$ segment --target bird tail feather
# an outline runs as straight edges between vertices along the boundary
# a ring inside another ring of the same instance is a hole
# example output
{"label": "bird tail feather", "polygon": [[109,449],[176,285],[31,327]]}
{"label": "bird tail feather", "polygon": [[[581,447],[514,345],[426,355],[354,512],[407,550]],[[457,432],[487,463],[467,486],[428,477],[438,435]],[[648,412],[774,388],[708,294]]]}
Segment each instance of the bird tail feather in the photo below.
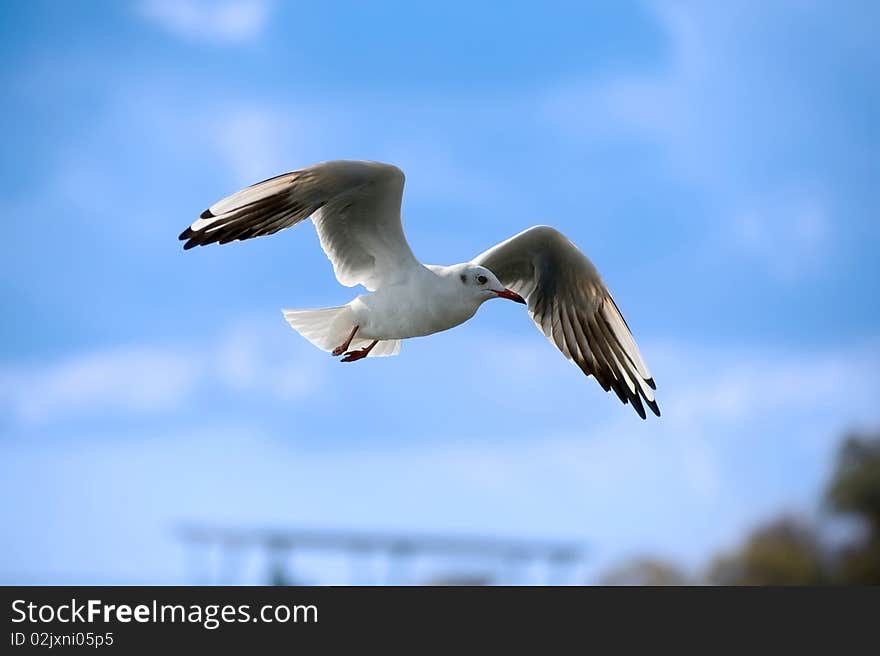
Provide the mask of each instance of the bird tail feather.
{"label": "bird tail feather", "polygon": [[[314,345],[328,353],[345,342],[355,325],[354,316],[350,307],[345,306],[307,310],[285,309],[281,310],[285,319],[293,328]],[[401,340],[382,340],[370,352],[369,357],[393,356],[399,353]],[[349,346],[349,350],[359,349],[367,346],[373,341],[356,335]]]}

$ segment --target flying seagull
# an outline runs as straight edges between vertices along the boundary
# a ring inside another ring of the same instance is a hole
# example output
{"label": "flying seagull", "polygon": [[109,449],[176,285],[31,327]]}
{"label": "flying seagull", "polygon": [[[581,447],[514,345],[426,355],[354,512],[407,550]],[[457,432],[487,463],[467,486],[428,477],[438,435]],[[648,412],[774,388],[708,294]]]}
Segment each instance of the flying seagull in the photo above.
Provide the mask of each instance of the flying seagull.
{"label": "flying seagull", "polygon": [[398,355],[402,340],[447,330],[470,319],[485,301],[499,297],[527,305],[529,314],[541,332],[588,376],[593,376],[606,391],[613,390],[624,404],[630,403],[643,420],[646,416],[644,405],[660,416],[654,393],[656,386],[620,311],[591,261],[556,228],[536,225],[496,245],[468,262],[446,266],[420,264],[405,239],[400,213],[405,174],[394,165],[363,161],[330,161],[286,173],[252,185],[213,204],[179,236],[185,249],[213,243],[222,244],[276,233],[310,217],[339,282],[346,286],[362,285],[370,292],[359,296],[344,306],[309,310],[282,310],[287,322],[314,345],[349,362],[372,356]]}

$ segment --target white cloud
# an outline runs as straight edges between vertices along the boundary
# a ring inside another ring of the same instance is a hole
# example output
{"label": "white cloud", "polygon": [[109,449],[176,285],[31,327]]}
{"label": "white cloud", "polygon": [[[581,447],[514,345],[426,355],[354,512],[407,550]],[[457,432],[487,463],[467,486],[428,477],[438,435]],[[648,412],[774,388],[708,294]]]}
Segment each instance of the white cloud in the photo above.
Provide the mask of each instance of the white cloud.
{"label": "white cloud", "polygon": [[[598,563],[639,545],[671,553],[696,565],[714,550],[758,521],[781,510],[812,511],[828,471],[827,466],[843,430],[876,426],[880,420],[873,397],[880,382],[880,349],[874,342],[823,349],[720,348],[646,343],[644,350],[657,377],[662,418],[641,423],[627,412],[616,413],[611,421],[600,421],[596,405],[617,403],[613,396],[597,394],[598,401],[530,396],[527,407],[577,405],[583,418],[581,431],[564,435],[542,435],[498,446],[487,444],[470,446],[471,453],[456,453],[456,447],[447,443],[444,450],[469,484],[483,489],[476,496],[515,489],[537,490],[538,476],[553,481],[553,493],[575,518],[578,498],[593,538],[602,547],[594,552]],[[548,397],[557,395],[550,380],[530,355],[515,364],[526,368],[516,376],[507,371],[491,377],[518,388],[531,379],[534,389],[548,388]],[[521,353],[518,346],[504,352]]]}
{"label": "white cloud", "polygon": [[[305,399],[323,384],[321,372],[290,357],[278,357],[279,348],[264,334],[252,327],[243,326],[227,332],[214,342],[187,347],[162,347],[147,345],[114,348],[72,355],[55,362],[0,367],[0,396],[10,412],[19,422],[30,425],[66,419],[74,416],[116,414],[143,416],[161,414],[184,406],[203,393],[209,395],[223,390],[286,402]],[[283,350],[287,353],[305,346],[295,341]]]}
{"label": "white cloud", "polygon": [[669,164],[681,173],[698,177],[712,173],[705,166],[707,156],[711,155],[711,162],[716,164],[718,151],[711,148],[718,137],[718,125],[711,125],[717,114],[710,118],[707,105],[712,99],[708,89],[712,83],[712,61],[717,59],[696,12],[686,11],[680,6],[671,4],[651,4],[652,11],[668,39],[669,51],[664,62],[650,73],[624,72],[611,72],[596,79],[568,82],[550,91],[544,101],[544,108],[549,118],[562,132],[589,140],[604,138],[611,131],[648,139],[662,145]]}
{"label": "white cloud", "polygon": [[[471,376],[469,366],[491,385],[481,389],[483,395],[513,395],[519,412],[551,415],[577,409],[563,428],[492,431],[491,422],[476,436],[460,429],[412,424],[410,436],[402,440],[326,439],[320,428],[303,426],[299,442],[284,431],[273,434],[261,420],[254,426],[230,424],[217,397],[194,433],[177,429],[147,433],[149,439],[77,441],[47,449],[44,443],[21,440],[8,442],[2,484],[12,491],[36,471],[55,480],[65,499],[50,497],[40,522],[24,525],[22,543],[42,545],[46,559],[62,571],[114,572],[124,580],[153,576],[174,582],[180,557],[170,538],[169,526],[191,519],[240,527],[273,525],[582,539],[589,547],[591,573],[633,551],[661,551],[694,567],[756,522],[780,510],[809,510],[815,501],[840,431],[858,423],[875,424],[878,418],[873,400],[880,369],[877,344],[813,350],[742,349],[645,343],[644,351],[657,375],[663,418],[642,422],[592,383],[553,385],[567,363],[547,358],[556,355],[537,338],[500,345],[504,353],[529,352],[516,362],[485,353],[484,341],[473,335],[466,343],[456,342],[449,367],[461,375]],[[172,394],[203,394],[207,377],[236,394],[264,395],[293,371],[293,390],[314,389],[313,373],[277,358],[284,351],[243,325],[208,343],[192,361],[179,362],[182,351],[144,351],[118,358],[127,364],[92,368],[109,373],[107,381],[76,402],[102,411],[94,396],[111,393],[130,377],[130,362],[166,374],[181,366],[182,374],[147,376],[156,406],[134,402],[134,408],[160,408]],[[81,526],[84,509],[102,507],[93,520],[117,527],[118,541],[103,545],[97,555],[87,533],[71,529],[74,549],[47,542],[43,526]],[[60,389],[89,388],[93,375],[62,373],[80,370],[69,362],[46,368],[42,386],[24,386],[30,393],[52,388],[56,379],[66,380]],[[387,368],[383,386],[394,390],[413,370]],[[12,569],[34,570],[29,551],[8,555]],[[124,489],[123,502],[108,506],[95,497],[105,489]],[[400,402],[399,395],[391,394],[372,411],[378,417]],[[375,371],[339,369],[347,375],[377,381]],[[17,513],[11,506],[3,520],[15,523]],[[156,471],[162,471],[163,486],[154,486]],[[66,408],[55,400],[54,418]],[[77,484],[85,475],[92,484]]]}
{"label": "white cloud", "polygon": [[[776,42],[761,42],[760,58],[755,56],[749,34],[757,29],[778,29],[782,20],[776,8],[757,13],[725,4],[653,3],[647,4],[666,37],[668,50],[658,65],[649,71],[611,72],[598,78],[568,82],[549,93],[544,104],[547,117],[561,132],[591,142],[611,138],[655,146],[660,161],[671,176],[702,190],[709,199],[706,236],[713,248],[733,246],[734,252],[760,264],[775,279],[788,283],[823,266],[835,237],[828,192],[817,189],[816,182],[785,158],[785,164],[775,163],[786,149],[812,139],[816,127],[810,116],[809,90],[800,90],[788,80],[784,68],[774,69]],[[790,7],[793,21],[803,19],[805,8]],[[769,182],[770,188],[788,190],[765,193]],[[746,205],[742,198],[758,198]]]}
{"label": "white cloud", "polygon": [[[284,333],[283,343],[272,339],[251,326],[243,325],[228,331],[218,341],[210,353],[211,371],[216,378],[232,390],[247,393],[256,393],[282,401],[296,401],[306,398],[323,385],[324,379],[321,371],[312,364],[305,364],[302,358],[292,357],[311,347],[296,335]],[[288,357],[277,355],[286,352]]]}
{"label": "white cloud", "polygon": [[267,24],[270,12],[270,3],[266,0],[142,0],[138,7],[141,15],[159,25],[171,33],[190,40],[210,41],[224,43],[239,43],[255,39],[261,34]]}
{"label": "white cloud", "polygon": [[745,254],[762,263],[771,274],[784,281],[789,281],[816,270],[827,261],[833,246],[833,237],[826,210],[821,200],[807,196],[771,199],[755,205],[735,215],[730,227],[734,243]]}
{"label": "white cloud", "polygon": [[[753,431],[750,427],[755,425],[766,426],[768,420],[776,421],[788,419],[792,427],[804,422],[811,425],[808,430],[829,431],[842,430],[852,424],[870,424],[880,419],[872,402],[873,391],[880,382],[880,350],[875,340],[859,344],[850,344],[824,349],[773,349],[758,346],[737,348],[705,348],[668,345],[646,345],[654,371],[658,378],[658,396],[663,414],[663,422],[669,430],[695,432],[727,441],[746,441],[751,434],[759,435],[762,431]],[[821,426],[814,422],[821,416]]]}
{"label": "white cloud", "polygon": [[36,422],[82,410],[105,411],[121,409],[138,413],[148,413],[175,405],[191,393],[199,374],[197,364],[189,354],[146,347],[136,347],[101,351],[73,356],[56,363],[32,368],[5,368],[0,374],[0,386],[6,399],[10,401],[15,415],[22,421]]}
{"label": "white cloud", "polygon": [[238,184],[247,185],[293,168],[289,163],[298,161],[296,153],[292,153],[284,146],[292,141],[292,135],[296,128],[294,117],[262,106],[253,105],[228,110],[208,124],[208,137],[223,162],[232,172]]}

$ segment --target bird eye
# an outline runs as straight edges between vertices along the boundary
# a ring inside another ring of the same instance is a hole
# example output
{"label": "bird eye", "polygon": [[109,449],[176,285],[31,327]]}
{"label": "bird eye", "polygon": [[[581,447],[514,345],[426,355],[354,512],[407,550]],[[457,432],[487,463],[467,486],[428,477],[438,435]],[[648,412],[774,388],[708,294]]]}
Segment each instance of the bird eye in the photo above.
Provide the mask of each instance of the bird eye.
{"label": "bird eye", "polygon": [[487,277],[483,275],[479,275],[476,279],[479,284],[482,285],[487,283],[488,279]]}

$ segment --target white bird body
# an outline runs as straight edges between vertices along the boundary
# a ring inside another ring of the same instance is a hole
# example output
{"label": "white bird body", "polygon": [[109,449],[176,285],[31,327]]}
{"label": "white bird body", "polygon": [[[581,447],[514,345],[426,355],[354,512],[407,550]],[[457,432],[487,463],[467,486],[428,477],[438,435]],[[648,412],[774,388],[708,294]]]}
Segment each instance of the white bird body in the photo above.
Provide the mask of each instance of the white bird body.
{"label": "white bird body", "polygon": [[359,296],[349,304],[360,327],[359,334],[372,339],[402,339],[424,336],[450,329],[463,323],[474,315],[482,303],[490,298],[462,294],[458,271],[463,265],[443,266],[430,265],[415,268],[402,282],[383,287],[374,292]]}
{"label": "white bird body", "polygon": [[420,264],[405,241],[400,215],[404,176],[397,167],[374,162],[332,161],[297,170],[253,185],[215,203],[179,236],[188,247],[241,240],[274,233],[311,217],[339,282],[347,286],[363,285],[368,291],[342,307],[282,311],[292,327],[315,345],[349,362],[368,357],[397,355],[402,340],[447,330],[468,321],[485,301],[500,297],[526,304],[532,318],[544,335],[587,375],[593,375],[606,391],[613,389],[623,403],[631,403],[642,418],[646,417],[642,402],[658,415],[653,379],[620,312],[592,263],[562,233],[548,226],[534,226],[485,251],[470,262],[446,266]]}

